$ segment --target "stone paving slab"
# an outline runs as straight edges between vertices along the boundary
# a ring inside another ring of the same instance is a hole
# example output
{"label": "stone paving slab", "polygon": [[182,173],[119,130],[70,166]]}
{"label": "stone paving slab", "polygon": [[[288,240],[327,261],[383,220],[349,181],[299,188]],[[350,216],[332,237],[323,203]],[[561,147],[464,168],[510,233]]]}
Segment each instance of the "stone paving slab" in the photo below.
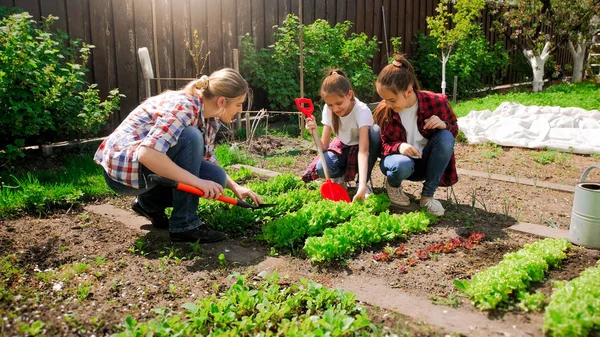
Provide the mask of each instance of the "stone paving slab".
{"label": "stone paving slab", "polygon": [[514,225],[507,228],[507,229],[525,233],[537,236],[548,238],[561,238],[568,239],[568,230],[559,229],[541,225],[528,223],[518,223]]}
{"label": "stone paving slab", "polygon": [[500,181],[515,183],[532,186],[538,187],[542,187],[565,192],[575,192],[575,186],[566,185],[549,182],[541,181],[534,180],[525,178],[517,178],[512,176],[496,174],[489,173],[477,171],[462,169],[458,168],[457,171],[459,175],[465,175],[470,176],[490,179]]}
{"label": "stone paving slab", "polygon": [[144,233],[148,232],[152,227],[152,225],[150,221],[143,217],[138,215],[131,211],[124,210],[111,205],[103,204],[98,205],[86,205],[84,208],[86,211],[94,213],[102,216],[111,220],[117,221],[122,223],[128,227],[134,230]]}
{"label": "stone paving slab", "polygon": [[238,164],[234,164],[236,165],[231,165],[231,168],[238,170],[242,167],[252,170],[253,173],[270,178],[280,175],[281,173],[265,169],[259,168],[253,166]]}

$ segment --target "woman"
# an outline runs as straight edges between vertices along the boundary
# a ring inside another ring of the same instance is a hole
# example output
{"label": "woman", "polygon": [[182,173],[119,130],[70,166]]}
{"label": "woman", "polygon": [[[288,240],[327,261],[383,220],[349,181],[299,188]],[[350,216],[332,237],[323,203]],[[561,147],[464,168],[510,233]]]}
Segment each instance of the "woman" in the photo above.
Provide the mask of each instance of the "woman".
{"label": "woman", "polygon": [[[168,91],[148,99],[130,113],[117,129],[105,139],[95,154],[94,161],[104,168],[104,177],[109,187],[119,194],[138,196],[132,205],[133,211],[150,219],[156,228],[169,228],[171,242],[215,242],[225,239],[225,234],[208,228],[202,224],[196,212],[199,197],[193,194],[159,186],[149,180],[147,175],[154,173],[203,190],[207,199],[215,199],[222,195],[225,187],[231,189],[240,200],[249,197],[257,204],[263,203],[257,194],[233,181],[217,163],[214,154],[214,141],[220,120],[230,122],[241,109],[249,91],[247,83],[237,71],[227,68],[188,83],[181,91]],[[169,220],[164,213],[165,208],[172,206],[173,210]]]}
{"label": "woman", "polygon": [[458,130],[457,119],[444,95],[419,90],[418,83],[412,66],[404,56],[396,55],[394,61],[383,69],[378,76],[376,83],[377,92],[383,100],[376,109],[375,122],[380,126],[382,143],[382,159],[380,165],[381,171],[387,178],[386,189],[393,205],[408,206],[410,201],[407,195],[403,192],[401,184],[403,180],[424,181],[420,202],[420,207],[426,207],[429,213],[439,216],[443,215],[445,210],[439,201],[432,197],[439,186],[451,186],[458,181],[454,155],[454,145]]}

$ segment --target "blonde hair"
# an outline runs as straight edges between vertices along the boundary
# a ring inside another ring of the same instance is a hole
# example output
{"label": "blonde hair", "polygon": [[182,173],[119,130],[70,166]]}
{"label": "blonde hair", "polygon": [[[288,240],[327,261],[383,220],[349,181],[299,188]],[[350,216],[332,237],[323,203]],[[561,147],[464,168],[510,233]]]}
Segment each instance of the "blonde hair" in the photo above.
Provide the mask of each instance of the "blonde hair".
{"label": "blonde hair", "polygon": [[[341,97],[345,97],[352,89],[351,83],[347,76],[342,70],[336,68],[328,70],[327,74],[322,83],[320,90],[320,96],[323,98],[329,95],[336,95]],[[336,114],[332,113],[332,122],[334,131],[337,136],[339,128],[340,122],[340,118]],[[354,96],[352,96],[351,100],[354,100]]]}
{"label": "blonde hair", "polygon": [[247,94],[248,106],[250,108],[252,104],[252,97],[250,88],[245,80],[238,71],[231,68],[224,68],[214,72],[209,76],[204,75],[198,79],[190,82],[184,87],[183,91],[188,94],[196,96],[199,94],[205,99],[212,99],[216,97],[225,97],[227,102],[238,98]]}

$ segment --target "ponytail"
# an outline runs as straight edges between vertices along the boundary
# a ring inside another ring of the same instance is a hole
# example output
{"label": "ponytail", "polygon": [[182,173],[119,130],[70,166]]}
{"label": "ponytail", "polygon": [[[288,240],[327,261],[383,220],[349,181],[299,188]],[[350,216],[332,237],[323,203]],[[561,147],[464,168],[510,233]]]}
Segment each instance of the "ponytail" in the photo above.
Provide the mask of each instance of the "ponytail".
{"label": "ponytail", "polygon": [[[383,68],[379,74],[376,83],[380,86],[390,91],[395,94],[406,91],[411,87],[416,91],[420,90],[418,82],[413,67],[404,55],[396,54],[392,63]],[[392,117],[392,109],[386,108],[385,103],[381,102],[377,107],[375,111],[374,117],[376,124],[382,126],[388,123]]]}

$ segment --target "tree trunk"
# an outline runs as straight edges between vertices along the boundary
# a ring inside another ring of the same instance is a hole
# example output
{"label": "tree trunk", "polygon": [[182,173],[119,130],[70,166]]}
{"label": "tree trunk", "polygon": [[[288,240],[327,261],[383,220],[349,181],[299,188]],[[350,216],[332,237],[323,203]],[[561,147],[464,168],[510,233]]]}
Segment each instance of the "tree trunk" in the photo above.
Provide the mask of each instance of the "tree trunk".
{"label": "tree trunk", "polygon": [[539,56],[534,54],[533,50],[523,50],[524,55],[529,61],[533,71],[533,92],[537,92],[542,91],[543,86],[544,74],[544,67],[546,62],[550,55],[548,51],[550,47],[550,42],[546,42],[545,46]]}
{"label": "tree trunk", "polygon": [[442,52],[442,80],[441,84],[442,94],[446,95],[445,94],[446,84],[446,64],[447,64],[450,52],[446,53]]}
{"label": "tree trunk", "polygon": [[585,58],[586,44],[585,38],[584,40],[578,39],[576,48],[573,44],[572,41],[568,41],[568,46],[572,56],[573,60],[573,68],[572,83],[579,82],[582,80],[583,74],[583,66]]}

